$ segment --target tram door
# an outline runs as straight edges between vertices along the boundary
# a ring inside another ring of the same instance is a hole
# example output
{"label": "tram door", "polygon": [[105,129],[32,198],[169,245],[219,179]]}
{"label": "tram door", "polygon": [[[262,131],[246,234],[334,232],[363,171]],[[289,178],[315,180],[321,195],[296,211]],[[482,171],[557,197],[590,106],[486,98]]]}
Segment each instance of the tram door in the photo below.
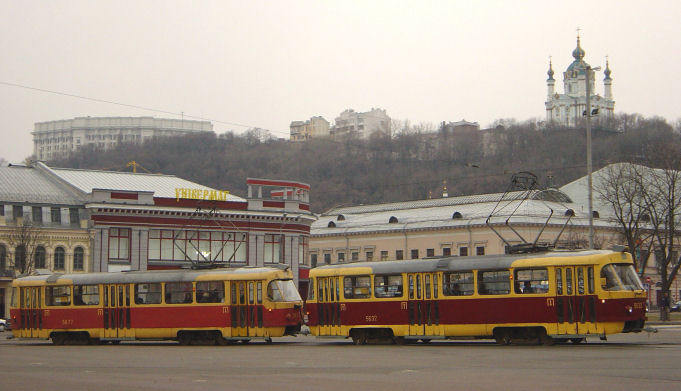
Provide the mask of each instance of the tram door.
{"label": "tram door", "polygon": [[556,268],[556,287],[557,291],[556,306],[558,326],[558,330],[560,334],[584,334],[596,332],[595,296],[589,296],[589,292],[593,293],[593,267],[575,266],[571,267]]}
{"label": "tram door", "polygon": [[133,337],[133,332],[131,329],[130,284],[105,284],[103,287],[103,312],[104,334],[104,338],[129,338]]}
{"label": "tram door", "polygon": [[264,336],[263,323],[263,281],[231,281],[230,284],[231,321],[232,337],[249,337]]}
{"label": "tram door", "polygon": [[340,297],[341,285],[339,277],[324,277],[317,279],[318,283],[318,299],[319,335],[330,336],[336,336],[341,335],[341,312]]}
{"label": "tram door", "polygon": [[407,307],[410,335],[442,335],[442,329],[440,325],[439,300],[439,292],[437,278],[437,273],[407,273],[408,283],[408,298]]}
{"label": "tram door", "polygon": [[41,291],[40,287],[27,287],[22,289],[22,294],[20,298],[20,317],[21,337],[39,337],[39,332],[43,327],[43,312],[41,309]]}

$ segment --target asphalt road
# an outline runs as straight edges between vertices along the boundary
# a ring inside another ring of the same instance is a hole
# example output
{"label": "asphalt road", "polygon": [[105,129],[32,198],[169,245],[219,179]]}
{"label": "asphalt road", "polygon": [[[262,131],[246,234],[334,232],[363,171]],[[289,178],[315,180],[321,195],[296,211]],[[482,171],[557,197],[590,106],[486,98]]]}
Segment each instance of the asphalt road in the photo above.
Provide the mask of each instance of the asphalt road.
{"label": "asphalt road", "polygon": [[681,326],[657,326],[659,332],[611,336],[607,343],[596,340],[581,345],[531,346],[499,346],[487,341],[452,341],[413,345],[354,346],[347,340],[319,340],[312,337],[283,338],[269,345],[261,342],[228,346],[180,346],[174,343],[124,343],[120,345],[84,346],[54,346],[46,341],[22,341],[5,339],[10,333],[0,333],[0,390],[164,390],[392,390],[572,390],[681,390]]}

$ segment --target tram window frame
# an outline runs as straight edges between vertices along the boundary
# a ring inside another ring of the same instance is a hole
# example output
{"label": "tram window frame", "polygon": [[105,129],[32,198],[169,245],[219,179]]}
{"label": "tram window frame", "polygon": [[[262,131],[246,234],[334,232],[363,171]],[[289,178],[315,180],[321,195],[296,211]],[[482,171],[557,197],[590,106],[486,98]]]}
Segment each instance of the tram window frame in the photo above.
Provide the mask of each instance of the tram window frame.
{"label": "tram window frame", "polygon": [[225,296],[224,281],[196,281],[196,303],[225,303]]}
{"label": "tram window frame", "polygon": [[515,283],[514,284],[515,293],[520,294],[543,294],[548,293],[550,288],[549,273],[547,268],[525,268],[514,270]]}
{"label": "tram window frame", "polygon": [[573,277],[572,268],[566,268],[566,274],[565,278],[566,286],[566,294],[568,295],[572,295],[573,293]]}
{"label": "tram window frame", "polygon": [[177,281],[175,282],[166,282],[164,285],[164,292],[165,304],[189,304],[193,302],[193,283],[184,281]]}
{"label": "tram window frame", "polygon": [[588,289],[588,293],[590,294],[594,294],[595,292],[595,285],[594,270],[593,266],[589,266],[587,269]]}
{"label": "tram window frame", "polygon": [[[453,272],[443,273],[443,296],[472,296],[475,292],[474,279],[474,275],[473,271],[468,271],[464,272]],[[456,277],[456,280],[453,280],[452,277]],[[454,290],[455,287],[459,289]]]}
{"label": "tram window frame", "polygon": [[425,289],[424,295],[424,299],[431,299],[431,275],[429,274],[425,274],[424,277],[424,291]]}
{"label": "tram window frame", "polygon": [[45,287],[45,306],[69,306],[71,303],[71,286],[61,285],[59,286],[49,286]]}
{"label": "tram window frame", "polygon": [[[136,305],[162,304],[162,283],[135,283],[134,286],[134,299]],[[105,295],[107,291],[105,288]],[[105,303],[106,305],[106,298]]]}
{"label": "tram window frame", "polygon": [[372,293],[371,284],[371,277],[368,275],[361,275],[359,276],[348,276],[344,277],[343,285],[344,287],[344,297],[347,299],[365,299],[370,298]]}
{"label": "tram window frame", "polygon": [[315,280],[314,278],[310,278],[309,281],[307,299],[310,300],[314,300],[315,298]]}
{"label": "tram window frame", "polygon": [[576,267],[577,273],[577,292],[580,296],[581,295],[585,294],[586,288],[585,290],[584,276],[584,272],[582,267],[578,267],[577,269]]}
{"label": "tram window frame", "polygon": [[562,270],[561,268],[557,268],[555,269],[556,287],[556,294],[558,295],[562,295],[563,293],[563,285],[562,274]]}
{"label": "tram window frame", "polygon": [[481,295],[503,295],[510,294],[511,288],[510,278],[511,274],[509,270],[495,270],[491,271],[478,271],[478,293]]}
{"label": "tram window frame", "polygon": [[93,305],[98,305],[100,301],[99,286],[94,284],[90,285],[73,285],[73,299],[74,305],[78,306]]}
{"label": "tram window frame", "polygon": [[403,285],[404,285],[402,274],[394,274],[390,275],[374,275],[374,298],[402,298],[404,293]]}

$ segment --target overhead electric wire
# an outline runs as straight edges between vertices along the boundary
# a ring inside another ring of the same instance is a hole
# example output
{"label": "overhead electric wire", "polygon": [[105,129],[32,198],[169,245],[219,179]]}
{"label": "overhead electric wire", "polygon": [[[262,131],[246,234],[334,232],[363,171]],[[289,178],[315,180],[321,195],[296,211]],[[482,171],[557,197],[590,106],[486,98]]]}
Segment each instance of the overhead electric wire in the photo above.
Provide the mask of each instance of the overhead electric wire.
{"label": "overhead electric wire", "polygon": [[198,120],[208,121],[221,124],[249,128],[257,128],[266,130],[273,133],[289,134],[289,131],[280,131],[267,129],[257,126],[228,121],[218,120],[205,117],[190,115],[183,112],[178,113],[166,110],[119,102],[111,100],[95,98],[75,94],[29,86],[10,82],[0,81],[0,84],[12,87],[21,88],[29,90],[47,93],[64,96],[90,101],[115,105],[148,111],[172,115],[180,117],[185,117]]}

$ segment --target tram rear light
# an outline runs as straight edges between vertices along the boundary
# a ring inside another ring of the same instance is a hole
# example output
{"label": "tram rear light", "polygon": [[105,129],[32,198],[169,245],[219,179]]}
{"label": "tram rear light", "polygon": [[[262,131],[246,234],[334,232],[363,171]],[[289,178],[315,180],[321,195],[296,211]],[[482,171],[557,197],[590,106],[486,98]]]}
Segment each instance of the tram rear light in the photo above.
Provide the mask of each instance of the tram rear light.
{"label": "tram rear light", "polygon": [[270,308],[269,307],[268,312],[272,312],[272,309]]}

